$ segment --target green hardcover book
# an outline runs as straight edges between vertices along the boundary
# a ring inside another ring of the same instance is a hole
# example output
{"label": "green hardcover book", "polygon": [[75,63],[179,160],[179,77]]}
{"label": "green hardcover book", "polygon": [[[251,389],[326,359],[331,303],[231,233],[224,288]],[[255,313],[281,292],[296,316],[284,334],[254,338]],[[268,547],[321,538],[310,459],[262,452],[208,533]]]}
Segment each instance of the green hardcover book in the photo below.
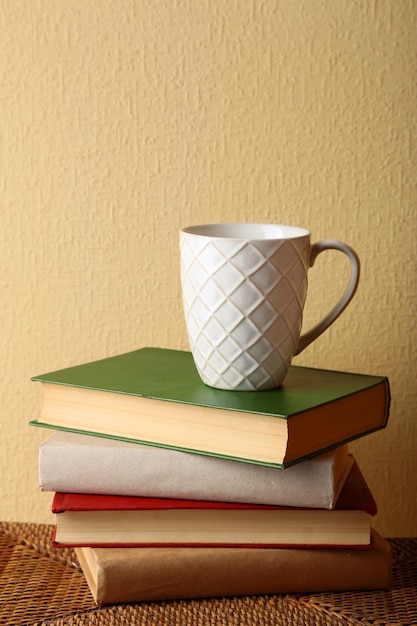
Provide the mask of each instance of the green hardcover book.
{"label": "green hardcover book", "polygon": [[204,384],[199,377],[190,352],[146,347],[135,351],[33,377],[43,385],[44,402],[39,420],[31,421],[32,425],[115,438],[271,466],[284,467],[385,427],[388,419],[390,400],[389,382],[386,377],[374,376],[295,366],[291,366],[284,384],[275,390],[246,392],[214,389]]}

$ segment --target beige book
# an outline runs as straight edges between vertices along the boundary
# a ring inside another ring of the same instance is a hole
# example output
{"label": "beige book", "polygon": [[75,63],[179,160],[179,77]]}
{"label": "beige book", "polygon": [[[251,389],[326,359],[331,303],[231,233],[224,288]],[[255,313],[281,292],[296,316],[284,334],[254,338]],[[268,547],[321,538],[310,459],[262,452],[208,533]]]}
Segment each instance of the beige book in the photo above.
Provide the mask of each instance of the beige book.
{"label": "beige book", "polygon": [[218,548],[77,548],[76,553],[94,599],[98,605],[128,602],[242,595],[379,589],[390,588],[392,572],[392,555],[389,543],[373,529],[373,539],[376,546],[372,549],[266,549]]}
{"label": "beige book", "polygon": [[353,457],[349,454],[347,444],[285,469],[276,468],[117,440],[62,431],[57,431],[42,443],[39,450],[39,482],[42,490],[56,492],[103,494],[151,497],[209,500],[332,509],[353,464]]}

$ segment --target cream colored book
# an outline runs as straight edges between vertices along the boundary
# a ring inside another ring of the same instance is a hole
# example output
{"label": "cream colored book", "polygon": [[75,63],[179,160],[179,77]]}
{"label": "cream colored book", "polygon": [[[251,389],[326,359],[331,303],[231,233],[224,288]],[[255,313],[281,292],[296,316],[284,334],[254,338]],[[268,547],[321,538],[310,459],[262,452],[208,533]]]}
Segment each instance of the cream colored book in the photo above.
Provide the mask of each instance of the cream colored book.
{"label": "cream colored book", "polygon": [[42,443],[39,450],[39,481],[42,491],[95,494],[102,494],[240,502],[332,509],[353,464],[353,457],[349,454],[347,445],[343,445],[328,452],[282,470],[282,469],[156,447],[61,431],[57,431]]}

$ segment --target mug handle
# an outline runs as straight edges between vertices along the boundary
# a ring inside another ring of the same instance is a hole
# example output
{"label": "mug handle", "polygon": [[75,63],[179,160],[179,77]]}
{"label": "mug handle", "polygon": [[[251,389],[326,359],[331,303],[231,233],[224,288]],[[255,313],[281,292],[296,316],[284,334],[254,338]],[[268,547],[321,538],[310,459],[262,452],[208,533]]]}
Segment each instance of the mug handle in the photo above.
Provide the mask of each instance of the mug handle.
{"label": "mug handle", "polygon": [[312,267],[318,255],[325,250],[333,249],[344,253],[349,259],[351,263],[351,275],[348,287],[338,302],[324,318],[320,322],[307,332],[301,335],[297,348],[294,355],[301,353],[304,349],[326,330],[340,315],[343,312],[354,296],[358,286],[360,274],[360,261],[358,255],[349,245],[337,240],[322,240],[312,245],[310,255],[310,267]]}

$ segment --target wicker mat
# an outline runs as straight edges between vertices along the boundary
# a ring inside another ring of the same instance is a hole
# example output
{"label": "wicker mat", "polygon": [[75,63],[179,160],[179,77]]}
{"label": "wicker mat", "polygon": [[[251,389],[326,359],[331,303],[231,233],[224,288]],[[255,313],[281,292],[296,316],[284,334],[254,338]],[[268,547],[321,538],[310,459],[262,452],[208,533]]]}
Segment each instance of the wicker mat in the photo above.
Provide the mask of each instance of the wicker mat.
{"label": "wicker mat", "polygon": [[52,526],[30,524],[0,523],[0,626],[77,626],[81,625],[198,626],[259,626],[280,625],[303,626],[372,624],[377,625],[417,625],[417,539],[390,539],[394,554],[394,572],[393,585],[390,591],[345,593],[300,594],[143,603],[111,606],[100,609],[96,607],[72,550],[55,550],[50,547]]}

